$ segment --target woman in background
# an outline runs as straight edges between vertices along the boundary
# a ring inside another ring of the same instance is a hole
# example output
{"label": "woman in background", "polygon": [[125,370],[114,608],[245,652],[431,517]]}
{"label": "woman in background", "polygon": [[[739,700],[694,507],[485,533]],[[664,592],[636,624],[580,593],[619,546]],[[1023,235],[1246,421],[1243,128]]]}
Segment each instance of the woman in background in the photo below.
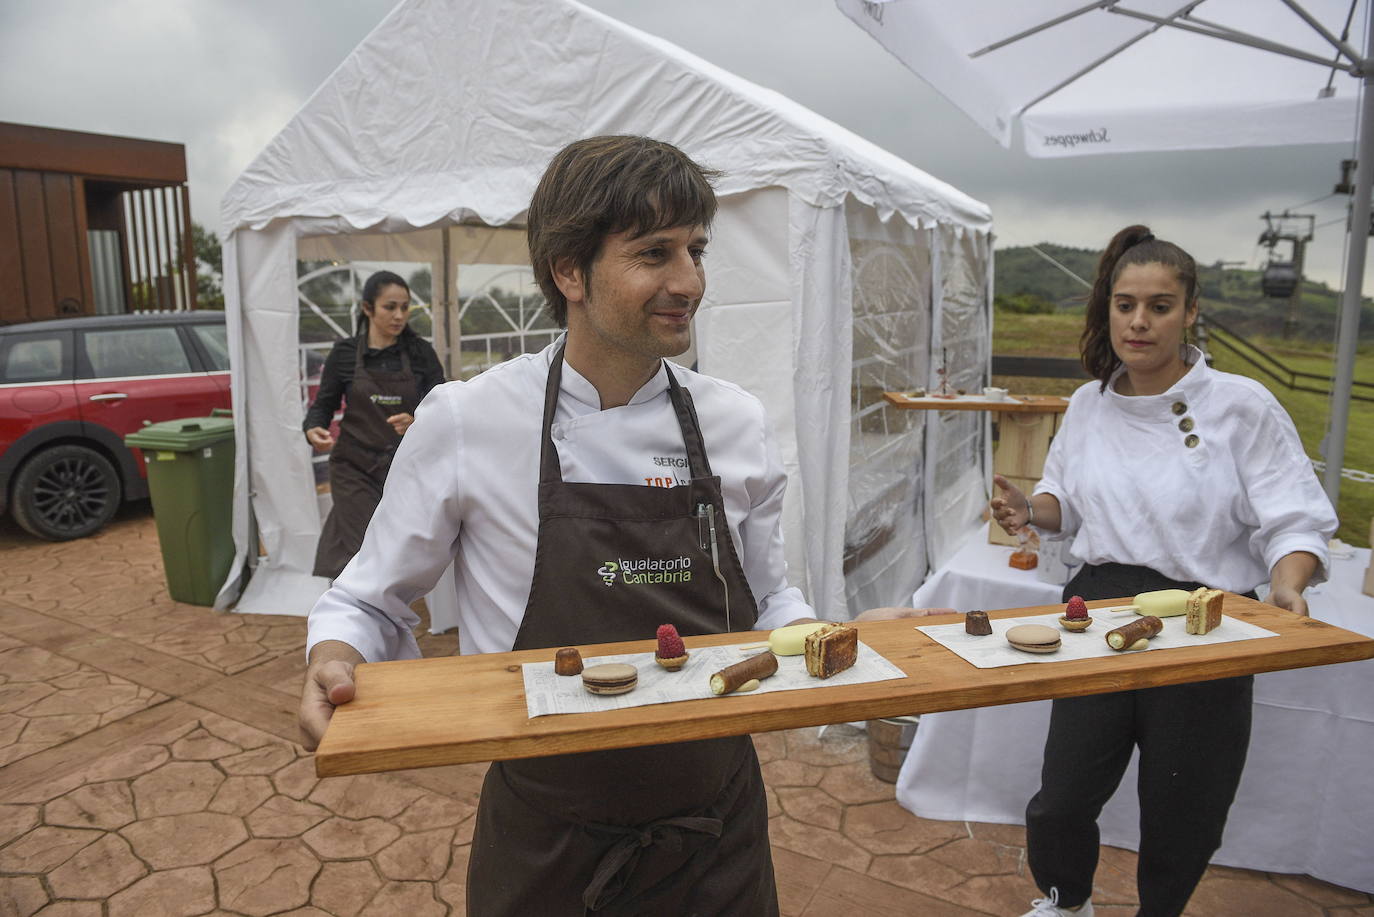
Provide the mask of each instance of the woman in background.
{"label": "woman in background", "polygon": [[[1213,370],[1185,337],[1198,315],[1197,268],[1191,255],[1138,225],[1117,233],[1100,259],[1080,343],[1084,367],[1097,379],[1076,390],[1046,461],[1044,475],[1029,498],[999,475],[994,479],[1001,493],[990,502],[995,520],[1010,534],[1030,524],[1049,537],[1071,538],[1071,551],[1085,566],[1064,588],[1063,597],[1116,598],[1164,588],[1196,589],[1200,584],[1246,595],[1267,580],[1271,603],[1305,616],[1304,588],[1325,578],[1328,542],[1338,523],[1290,419],[1269,391],[1249,378]],[[1117,787],[1135,746],[1139,746],[1140,849],[1137,875],[1141,917],[1179,916],[1220,842],[1248,749],[1253,677],[1247,676],[1053,701],[1040,789],[1027,806],[1028,863],[1042,893],[1025,917],[1092,917],[1090,898],[1099,849],[1098,814]]]}
{"label": "woman in background", "polygon": [[[409,328],[410,290],[402,277],[382,270],[370,276],[363,287],[362,316],[358,337],[337,341],[326,361],[316,397],[302,424],[307,439],[317,452],[330,452],[330,481],[333,507],[320,535],[313,573],[335,579],[361,545],[368,524],[379,501],[395,449],[414,418],[414,410],[430,389],[446,380],[433,347]],[[346,402],[337,442],[328,429],[341,401]]]}

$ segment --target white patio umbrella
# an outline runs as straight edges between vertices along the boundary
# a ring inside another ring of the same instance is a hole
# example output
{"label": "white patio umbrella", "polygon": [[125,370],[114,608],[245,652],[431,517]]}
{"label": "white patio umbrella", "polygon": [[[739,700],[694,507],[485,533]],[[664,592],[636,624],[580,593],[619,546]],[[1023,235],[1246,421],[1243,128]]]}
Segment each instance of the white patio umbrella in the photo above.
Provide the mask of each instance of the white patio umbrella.
{"label": "white patio umbrella", "polygon": [[1324,486],[1334,505],[1338,496],[1349,414],[1374,174],[1374,23],[1364,0],[963,0],[835,0],[840,10],[1003,144],[1010,147],[1014,122],[1020,120],[1027,154],[1038,157],[1356,141],[1357,163],[1338,337]]}

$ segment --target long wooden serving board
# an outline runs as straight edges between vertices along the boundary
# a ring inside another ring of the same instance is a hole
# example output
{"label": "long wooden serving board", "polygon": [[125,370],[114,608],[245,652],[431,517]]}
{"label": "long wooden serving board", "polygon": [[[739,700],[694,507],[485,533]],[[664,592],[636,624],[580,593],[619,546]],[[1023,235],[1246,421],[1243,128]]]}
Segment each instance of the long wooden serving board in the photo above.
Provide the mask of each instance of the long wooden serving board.
{"label": "long wooden serving board", "polygon": [[[1236,595],[1226,595],[1225,614],[1277,632],[1275,637],[1064,662],[977,669],[915,629],[919,625],[957,622],[953,615],[857,624],[862,640],[905,672],[906,678],[858,685],[695,700],[594,713],[527,718],[521,663],[553,660],[553,649],[367,664],[356,667],[356,699],[338,708],[316,754],[317,775],[329,776],[532,757],[772,731],[798,727],[1109,692],[1374,658],[1373,639]],[[580,647],[584,656],[654,651],[653,640]],[[767,635],[738,633],[686,638],[687,648],[764,640]],[[1061,612],[1060,605],[988,612],[994,619]],[[1090,608],[1124,604],[1129,598],[1089,603]]]}

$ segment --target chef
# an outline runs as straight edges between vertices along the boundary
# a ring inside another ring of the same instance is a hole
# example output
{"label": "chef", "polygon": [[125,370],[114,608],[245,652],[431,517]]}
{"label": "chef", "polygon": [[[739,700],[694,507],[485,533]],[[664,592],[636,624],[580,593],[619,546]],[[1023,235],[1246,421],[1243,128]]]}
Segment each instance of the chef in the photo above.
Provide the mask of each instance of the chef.
{"label": "chef", "polygon": [[[315,748],[335,705],[353,698],[352,668],[359,662],[418,657],[412,601],[427,593],[450,562],[454,562],[463,652],[494,652],[649,638],[667,622],[686,635],[773,628],[813,617],[800,592],[786,583],[780,523],[785,479],[759,401],[736,386],[665,362],[688,349],[690,323],[704,293],[704,258],[716,203],[709,171],[669,144],[638,136],[603,136],[577,141],[556,154],[533,195],[527,218],[530,264],[564,335],[541,352],[514,358],[468,381],[439,386],[426,398],[398,451],[383,498],[357,555],[311,612],[301,721],[307,748]],[[761,770],[750,738],[738,737],[494,763],[483,786],[468,875],[468,913],[479,915],[777,915]],[[664,561],[692,575],[651,582],[604,574],[608,561]],[[917,612],[877,608],[860,616],[870,619]]]}

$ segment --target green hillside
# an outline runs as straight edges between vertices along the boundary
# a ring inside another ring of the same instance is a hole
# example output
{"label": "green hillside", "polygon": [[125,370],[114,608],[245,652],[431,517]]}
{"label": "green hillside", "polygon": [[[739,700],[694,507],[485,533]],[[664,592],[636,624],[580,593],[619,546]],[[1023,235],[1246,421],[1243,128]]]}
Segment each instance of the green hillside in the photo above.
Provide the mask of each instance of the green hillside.
{"label": "green hillside", "polygon": [[[1086,287],[1028,247],[1010,247],[996,250],[994,286],[999,311],[1035,313],[1081,310]],[[1261,271],[1199,266],[1199,284],[1206,314],[1245,336],[1281,337],[1289,303],[1266,298],[1260,289]],[[1308,342],[1329,342],[1333,340],[1340,293],[1323,283],[1308,281],[1303,286],[1296,337]],[[1091,281],[1101,252],[1046,243],[1036,247],[1082,278]],[[1374,301],[1366,299],[1362,310],[1360,341],[1374,343]]]}

